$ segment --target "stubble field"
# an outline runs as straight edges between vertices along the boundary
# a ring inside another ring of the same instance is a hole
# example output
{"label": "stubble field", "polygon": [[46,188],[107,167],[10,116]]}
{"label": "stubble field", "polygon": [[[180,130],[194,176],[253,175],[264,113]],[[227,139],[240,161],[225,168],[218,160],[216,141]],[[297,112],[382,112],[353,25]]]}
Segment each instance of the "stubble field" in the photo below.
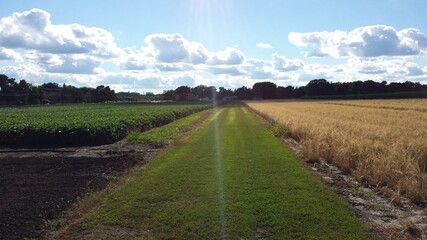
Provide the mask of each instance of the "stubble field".
{"label": "stubble field", "polygon": [[383,187],[405,195],[415,202],[424,202],[427,196],[427,103],[427,99],[415,100],[376,100],[328,101],[246,101],[248,106],[266,116],[272,118],[288,128],[290,136],[300,142],[302,146],[302,155],[312,162],[322,159],[335,164],[343,170],[356,176],[356,178],[372,185]]}

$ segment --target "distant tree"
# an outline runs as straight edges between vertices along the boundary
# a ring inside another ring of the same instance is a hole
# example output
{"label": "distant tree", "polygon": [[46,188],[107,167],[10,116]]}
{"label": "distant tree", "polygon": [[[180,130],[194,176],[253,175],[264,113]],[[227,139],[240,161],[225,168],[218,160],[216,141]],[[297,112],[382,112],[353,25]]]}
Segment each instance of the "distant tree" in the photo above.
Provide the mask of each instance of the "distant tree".
{"label": "distant tree", "polygon": [[363,90],[363,82],[359,80],[360,81],[356,81],[352,83],[352,89],[351,93],[354,94],[362,94]]}
{"label": "distant tree", "polygon": [[16,85],[15,79],[13,78],[9,78],[8,76],[1,74],[0,77],[0,91],[5,94],[6,93],[12,93],[16,91],[17,90]]}
{"label": "distant tree", "polygon": [[176,100],[175,93],[175,91],[173,90],[165,90],[163,93],[164,99],[167,100]]}
{"label": "distant tree", "polygon": [[56,83],[48,82],[50,83],[45,83],[41,85],[42,88],[53,89],[58,89],[60,88],[58,84]]}
{"label": "distant tree", "polygon": [[350,94],[351,92],[351,84],[347,83],[344,83],[338,82],[333,84],[334,86],[334,94],[332,95],[343,95]]}
{"label": "distant tree", "polygon": [[217,99],[221,100],[225,99],[234,95],[234,92],[233,91],[229,89],[225,89],[224,87],[220,87],[218,91],[217,98]]}
{"label": "distant tree", "polygon": [[196,96],[200,99],[203,98],[207,98],[211,99],[215,96],[214,95],[216,96],[216,88],[212,86],[200,85],[197,86],[191,89],[191,93]]}
{"label": "distant tree", "polygon": [[208,86],[202,85],[198,85],[198,86],[191,88],[191,93],[194,95],[199,97],[200,98],[208,97],[211,96],[211,93],[207,92],[209,91]]}
{"label": "distant tree", "polygon": [[295,88],[292,94],[292,98],[299,98],[304,96],[307,95],[306,92],[306,87],[297,87],[299,88]]}
{"label": "distant tree", "polygon": [[292,98],[293,91],[295,90],[294,87],[290,86],[285,87],[279,86],[276,91],[276,98],[281,99],[287,99]]}
{"label": "distant tree", "polygon": [[41,87],[40,86],[36,87],[37,86],[31,86],[30,88],[28,102],[30,104],[40,104],[44,98],[44,93]]}
{"label": "distant tree", "polygon": [[258,82],[260,83],[255,83],[253,86],[253,93],[254,97],[265,99],[274,99],[276,96],[276,90],[277,86],[275,83],[269,82]]}
{"label": "distant tree", "polygon": [[9,77],[3,74],[0,74],[0,91],[3,91],[3,87],[4,88],[8,85],[8,81]]}
{"label": "distant tree", "polygon": [[177,99],[175,100],[183,101],[187,100],[187,96],[191,93],[191,91],[190,87],[186,86],[181,86],[176,89],[175,90],[175,96]]}
{"label": "distant tree", "polygon": [[24,80],[20,80],[20,82],[16,85],[15,86],[15,91],[19,96],[19,104],[28,104],[29,102],[29,96],[31,84],[28,83]]}
{"label": "distant tree", "polygon": [[97,88],[93,91],[95,96],[96,102],[102,102],[111,101],[115,100],[115,95],[114,90],[112,90],[108,87],[110,86],[99,85],[101,86],[95,87]]}
{"label": "distant tree", "polygon": [[331,83],[324,79],[314,79],[316,80],[311,80],[305,87],[305,91],[307,95],[312,96],[331,95],[335,94],[334,93],[334,87]]}
{"label": "distant tree", "polygon": [[239,88],[238,88],[234,91],[234,95],[240,100],[245,100],[252,99],[253,97],[252,93],[252,89],[248,88],[244,86]]}

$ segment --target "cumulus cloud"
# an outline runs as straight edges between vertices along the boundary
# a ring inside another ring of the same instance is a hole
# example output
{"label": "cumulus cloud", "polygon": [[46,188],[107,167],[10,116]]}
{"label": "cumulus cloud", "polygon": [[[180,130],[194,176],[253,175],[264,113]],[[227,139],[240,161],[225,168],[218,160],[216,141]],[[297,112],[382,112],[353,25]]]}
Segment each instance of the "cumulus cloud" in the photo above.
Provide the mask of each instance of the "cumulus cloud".
{"label": "cumulus cloud", "polygon": [[124,54],[121,56],[120,61],[120,68],[123,70],[146,70],[150,68],[153,64],[154,60],[143,51],[134,51],[133,49],[129,48],[124,48],[123,50]]}
{"label": "cumulus cloud", "polygon": [[0,60],[7,60],[18,61],[22,59],[21,55],[13,50],[0,47]]}
{"label": "cumulus cloud", "polygon": [[[288,37],[292,44],[306,49],[308,56],[323,57],[321,56],[347,57],[334,64],[313,64],[305,63],[300,59],[290,58],[275,53],[267,60],[248,58],[239,49],[227,47],[220,51],[211,51],[200,43],[191,41],[178,34],[152,34],[144,38],[145,45],[121,49],[116,45],[113,35],[104,29],[72,24],[59,25],[52,22],[50,14],[44,10],[34,9],[20,13],[16,13],[0,19],[0,72],[19,79],[26,79],[35,84],[52,81],[80,86],[95,86],[101,84],[107,84],[118,89],[132,91],[156,91],[175,88],[180,85],[193,86],[199,84],[240,87],[242,85],[250,86],[257,81],[273,81],[279,84],[289,83],[301,85],[314,78],[324,78],[337,81],[349,81],[367,79],[393,81],[420,80],[425,82],[427,78],[427,67],[411,61],[411,56],[427,56],[427,38],[420,30],[413,28],[404,29],[399,31],[389,26],[379,25],[357,28],[350,32],[338,31],[330,32],[290,33]],[[272,48],[271,44],[259,42],[256,46],[260,48]]]}
{"label": "cumulus cloud", "polygon": [[65,58],[61,58],[61,63],[57,65],[50,65],[46,66],[46,70],[47,72],[58,73],[62,73],[85,74],[93,74],[101,72],[99,68],[101,62],[95,59],[91,58],[83,58],[63,57]]}
{"label": "cumulus cloud", "polygon": [[194,68],[191,64],[181,63],[170,64],[162,63],[157,63],[159,64],[155,64],[156,69],[157,69],[162,72],[176,72],[189,71],[194,70]]}
{"label": "cumulus cloud", "polygon": [[153,34],[146,37],[144,41],[148,44],[147,48],[144,50],[148,56],[152,56],[157,62],[164,63],[186,63],[196,65],[200,64],[219,65],[236,65],[242,63],[244,59],[243,53],[237,49],[233,48],[226,48],[225,50],[217,52],[211,52],[199,43],[189,41],[179,34]]}
{"label": "cumulus cloud", "polygon": [[195,86],[195,79],[193,77],[189,76],[185,75],[187,76],[181,76],[174,78],[172,83],[174,87],[175,86],[187,86],[191,87]]}
{"label": "cumulus cloud", "polygon": [[164,80],[161,76],[147,75],[143,75],[123,73],[117,74],[110,74],[106,75],[104,79],[99,83],[106,85],[120,85],[122,89],[130,90],[135,91],[142,89],[153,89],[163,85]]}
{"label": "cumulus cloud", "polygon": [[224,51],[216,52],[211,54],[208,64],[213,65],[236,65],[241,64],[244,60],[245,58],[243,54],[240,50],[233,48],[227,47]]}
{"label": "cumulus cloud", "polygon": [[208,70],[209,71],[214,74],[217,75],[224,75],[239,76],[244,74],[239,70],[240,69],[236,66],[211,66],[213,67],[209,67]]}
{"label": "cumulus cloud", "polygon": [[256,44],[256,47],[259,48],[264,49],[268,49],[273,48],[271,44],[267,43],[260,42]]}
{"label": "cumulus cloud", "polygon": [[11,49],[16,49],[18,48],[30,50],[35,50],[46,53],[67,54],[78,54],[85,53],[107,58],[118,56],[122,51],[116,46],[112,34],[104,29],[92,27],[88,27],[77,24],[65,25],[56,25],[52,24],[49,13],[43,10],[37,9],[33,9],[22,13],[16,12],[11,16],[0,19],[0,46]]}
{"label": "cumulus cloud", "polygon": [[349,57],[353,56],[358,57],[398,56],[419,55],[427,55],[427,39],[420,30],[413,28],[405,29],[398,31],[394,27],[383,25],[374,25],[357,28],[350,32],[346,32],[338,30],[333,32],[317,32],[305,33],[291,32],[288,36],[289,41],[293,44],[300,47],[311,47],[312,49],[307,54],[307,56],[318,57],[332,56],[333,57]]}
{"label": "cumulus cloud", "polygon": [[102,72],[99,68],[101,62],[95,58],[82,55],[61,55],[46,53],[39,53],[35,51],[29,51],[25,57],[25,64],[37,66],[40,71],[51,73],[60,73],[83,74],[92,74]]}
{"label": "cumulus cloud", "polygon": [[295,71],[300,69],[303,68],[304,64],[302,60],[298,59],[289,59],[283,56],[281,56],[277,54],[273,54],[272,56],[273,60],[274,69],[278,71],[285,72],[291,71]]}
{"label": "cumulus cloud", "polygon": [[133,60],[128,60],[120,65],[123,70],[146,70],[148,68],[147,63],[143,61]]}
{"label": "cumulus cloud", "polygon": [[127,72],[122,73],[108,73],[102,74],[103,80],[97,84],[102,84],[111,86],[122,91],[136,91],[141,92],[152,91],[157,92],[164,89],[173,89],[181,85],[194,86],[196,85],[196,76],[191,76],[187,74],[174,74],[160,75],[153,73]]}
{"label": "cumulus cloud", "polygon": [[306,81],[314,79],[326,79],[331,80],[335,78],[334,74],[332,74],[336,71],[331,66],[322,64],[308,64],[304,66],[303,71],[298,72],[298,79],[302,81]]}
{"label": "cumulus cloud", "polygon": [[208,58],[209,52],[202,44],[188,41],[184,37],[179,34],[154,34],[147,36],[144,40],[148,45],[149,52],[158,62],[173,63],[182,62],[194,64],[200,64],[205,63]]}
{"label": "cumulus cloud", "polygon": [[357,73],[370,75],[375,74],[382,74],[384,78],[388,78],[395,77],[405,79],[409,77],[420,76],[426,73],[417,63],[408,61],[401,59],[349,59],[347,68],[350,69],[350,66],[357,71]]}
{"label": "cumulus cloud", "polygon": [[241,68],[245,74],[247,76],[253,79],[270,79],[274,77],[272,69],[273,70],[270,62],[257,59],[248,59],[242,64]]}

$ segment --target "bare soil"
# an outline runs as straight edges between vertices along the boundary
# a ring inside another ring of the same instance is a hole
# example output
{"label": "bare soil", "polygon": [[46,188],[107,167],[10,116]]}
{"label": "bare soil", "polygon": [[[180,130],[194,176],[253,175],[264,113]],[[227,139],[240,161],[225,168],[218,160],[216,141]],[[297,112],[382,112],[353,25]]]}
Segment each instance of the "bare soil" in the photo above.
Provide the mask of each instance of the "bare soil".
{"label": "bare soil", "polygon": [[124,145],[120,142],[115,144],[93,147],[46,149],[0,149],[0,239],[40,238],[45,230],[55,223],[62,213],[80,198],[88,193],[102,189],[113,179],[115,179],[136,164],[143,161],[155,151],[144,145]]}

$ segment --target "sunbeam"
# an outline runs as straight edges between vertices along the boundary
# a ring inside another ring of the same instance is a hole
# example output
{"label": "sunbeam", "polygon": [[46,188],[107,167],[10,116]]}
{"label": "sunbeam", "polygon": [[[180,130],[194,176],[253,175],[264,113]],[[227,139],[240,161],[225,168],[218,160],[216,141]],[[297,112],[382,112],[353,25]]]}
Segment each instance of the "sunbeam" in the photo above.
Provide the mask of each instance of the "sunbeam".
{"label": "sunbeam", "polygon": [[218,104],[216,98],[216,91],[212,91],[215,116],[213,119],[214,131],[215,156],[216,162],[217,179],[218,195],[218,202],[220,219],[221,229],[221,237],[224,238],[225,236],[225,229],[226,225],[225,212],[224,187],[223,178],[223,171],[221,147],[220,135],[219,128],[218,117],[219,113]]}

